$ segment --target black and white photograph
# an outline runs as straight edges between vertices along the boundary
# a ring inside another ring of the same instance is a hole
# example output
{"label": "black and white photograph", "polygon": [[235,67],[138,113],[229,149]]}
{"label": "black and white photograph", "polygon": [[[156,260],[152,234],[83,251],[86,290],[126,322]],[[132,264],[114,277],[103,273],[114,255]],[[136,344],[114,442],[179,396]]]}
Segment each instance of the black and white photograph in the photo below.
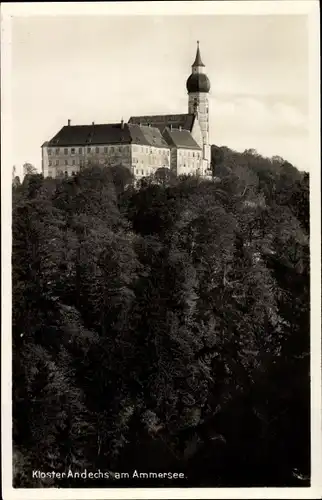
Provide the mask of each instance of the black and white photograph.
{"label": "black and white photograph", "polygon": [[10,3],[2,5],[2,274],[3,280],[2,323],[2,467],[4,499],[195,498],[259,498],[305,498],[318,498],[321,494],[320,182],[319,7],[315,0],[304,1],[122,2]]}

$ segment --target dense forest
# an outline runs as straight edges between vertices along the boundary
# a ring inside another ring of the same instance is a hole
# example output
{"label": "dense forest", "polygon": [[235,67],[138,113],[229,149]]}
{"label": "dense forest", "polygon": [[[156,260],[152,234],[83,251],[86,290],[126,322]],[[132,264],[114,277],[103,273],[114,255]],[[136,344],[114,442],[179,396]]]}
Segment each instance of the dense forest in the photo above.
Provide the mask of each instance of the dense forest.
{"label": "dense forest", "polygon": [[[93,165],[71,178],[53,179],[32,173],[12,186],[13,218],[12,278],[13,292],[13,465],[14,487],[154,487],[306,486],[310,484],[309,190],[309,176],[279,157],[265,158],[250,149],[241,154],[224,147],[212,147],[213,180],[192,177],[173,178],[161,172],[135,186],[128,171],[123,166],[106,169]],[[50,471],[87,470],[110,471],[110,480],[32,478],[32,470]],[[179,472],[184,479],[117,479],[115,472]]]}

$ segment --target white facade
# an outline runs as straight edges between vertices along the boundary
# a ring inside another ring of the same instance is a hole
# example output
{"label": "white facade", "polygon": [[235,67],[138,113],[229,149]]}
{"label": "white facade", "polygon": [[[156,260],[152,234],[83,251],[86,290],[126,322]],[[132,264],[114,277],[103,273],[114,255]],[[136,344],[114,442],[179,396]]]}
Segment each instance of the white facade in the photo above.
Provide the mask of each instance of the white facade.
{"label": "white facade", "polygon": [[171,170],[177,175],[202,175],[202,160],[202,151],[198,150],[189,149],[181,148],[173,148],[171,158]]}
{"label": "white facade", "polygon": [[160,168],[170,168],[170,148],[159,148],[151,146],[139,145],[131,145],[132,151],[132,164],[134,177],[138,179],[152,175]]}
{"label": "white facade", "polygon": [[157,169],[163,167],[170,168],[170,148],[160,148],[136,144],[118,144],[116,145],[94,145],[66,147],[49,147],[45,145],[42,148],[42,167],[44,176],[54,177],[69,176],[74,175],[83,168],[92,164],[104,166],[112,166],[121,165],[129,168],[136,178],[140,178],[148,176],[155,173]]}

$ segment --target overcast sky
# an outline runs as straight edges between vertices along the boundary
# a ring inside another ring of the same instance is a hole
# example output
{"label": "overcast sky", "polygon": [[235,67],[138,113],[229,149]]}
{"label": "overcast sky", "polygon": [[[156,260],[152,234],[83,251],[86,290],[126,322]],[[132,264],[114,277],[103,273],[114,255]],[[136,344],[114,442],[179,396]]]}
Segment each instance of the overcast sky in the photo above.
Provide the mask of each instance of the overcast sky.
{"label": "overcast sky", "polygon": [[105,123],[126,120],[132,115],[141,114],[186,113],[187,106],[186,80],[190,73],[196,50],[196,41],[200,40],[201,55],[211,82],[210,105],[210,142],[219,146],[224,145],[242,151],[247,148],[254,148],[265,156],[280,155],[302,170],[308,170],[308,36],[306,16],[296,15],[234,16],[230,15],[210,16],[103,16],[58,16],[14,18],[12,25],[12,81],[13,159],[18,168],[26,161],[33,163],[37,168],[41,167],[41,144],[52,137],[71,118],[72,124]]}

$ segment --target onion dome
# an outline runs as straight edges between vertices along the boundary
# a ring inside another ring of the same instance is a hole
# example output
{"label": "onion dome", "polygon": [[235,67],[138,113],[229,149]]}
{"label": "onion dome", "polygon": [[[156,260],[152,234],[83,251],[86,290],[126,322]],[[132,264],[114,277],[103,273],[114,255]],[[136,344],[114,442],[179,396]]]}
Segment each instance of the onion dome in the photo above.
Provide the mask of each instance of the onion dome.
{"label": "onion dome", "polygon": [[207,93],[210,91],[210,83],[209,79],[206,74],[200,73],[194,73],[189,76],[186,83],[186,86],[188,93],[202,92]]}
{"label": "onion dome", "polygon": [[199,46],[199,42],[197,42],[197,50],[195,60],[192,66],[192,73],[187,80],[186,86],[188,93],[192,93],[201,92],[208,93],[210,90],[210,83],[209,79],[205,73],[203,68],[206,66],[203,63],[201,58]]}

